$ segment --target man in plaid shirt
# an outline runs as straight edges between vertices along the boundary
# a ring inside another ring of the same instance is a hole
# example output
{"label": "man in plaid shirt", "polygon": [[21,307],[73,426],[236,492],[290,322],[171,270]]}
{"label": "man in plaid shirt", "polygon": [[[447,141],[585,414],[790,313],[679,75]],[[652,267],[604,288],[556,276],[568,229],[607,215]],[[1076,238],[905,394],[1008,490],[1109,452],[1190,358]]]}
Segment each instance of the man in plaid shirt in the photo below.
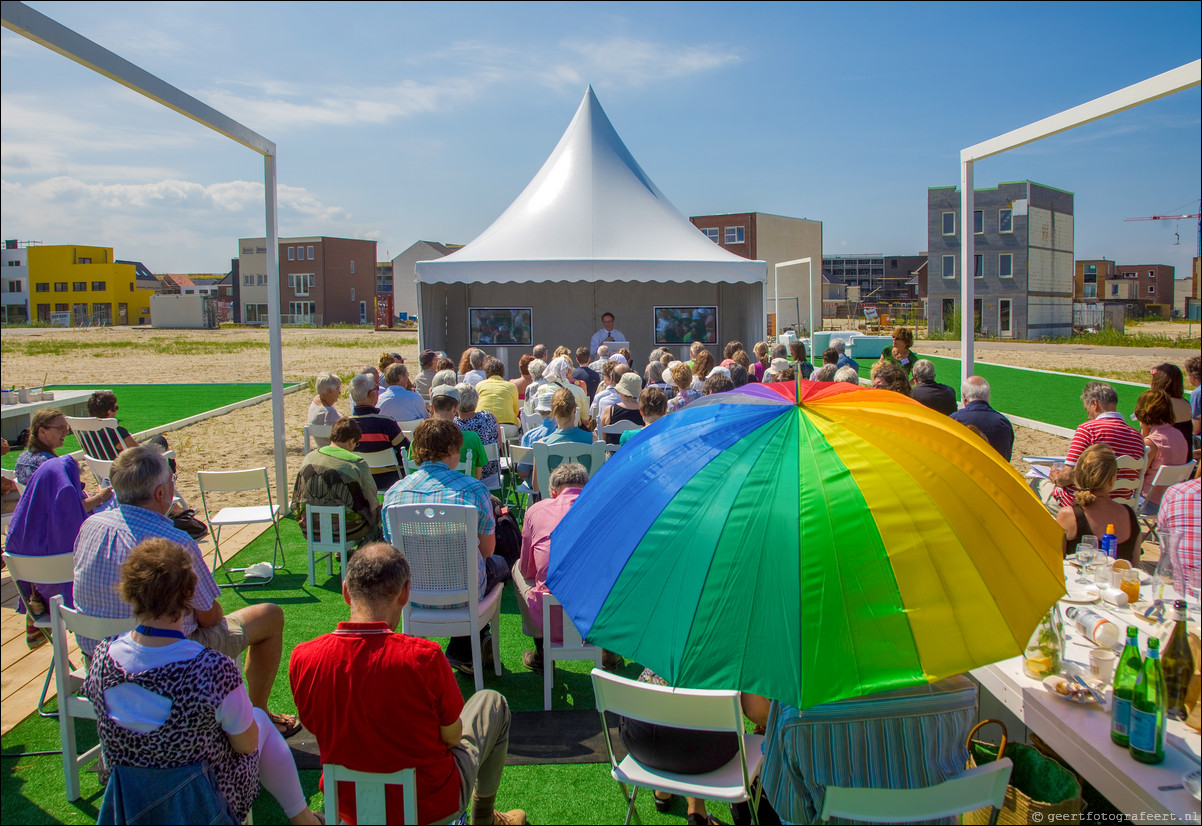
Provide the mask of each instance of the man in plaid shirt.
{"label": "man in plaid shirt", "polygon": [[1202,495],[1200,491],[1201,479],[1195,478],[1169,487],[1163,496],[1157,520],[1163,546],[1165,536],[1169,533],[1175,533],[1179,536],[1175,557],[1172,561],[1177,569],[1181,583],[1196,596],[1202,567]]}
{"label": "man in plaid shirt", "polygon": [[[267,602],[252,605],[226,615],[218,599],[221,593],[195,541],[165,516],[174,499],[174,477],[162,452],[152,445],[123,449],[112,465],[110,479],[118,507],[91,516],[83,523],[74,546],[74,606],[85,613],[99,617],[124,618],[133,616],[131,607],[120,597],[121,568],[134,547],[148,538],[162,537],[181,546],[191,555],[197,579],[192,612],[185,617],[183,631],[188,638],[235,659],[247,649],[245,674],[248,693],[253,705],[265,710],[281,659],[284,616],[279,606]],[[286,737],[300,729],[295,715],[268,714]],[[97,641],[80,637],[79,642],[84,654],[91,655]]]}
{"label": "man in plaid shirt", "polygon": [[[412,458],[420,467],[391,487],[384,496],[385,513],[390,505],[436,503],[474,506],[477,514],[479,550],[478,569],[479,597],[484,598],[497,583],[509,578],[509,567],[503,558],[495,555],[495,521],[492,496],[482,482],[457,471],[464,435],[453,422],[436,418],[423,421],[412,433]],[[447,658],[455,669],[469,676],[473,673],[470,637],[452,637],[446,649]],[[391,527],[385,517],[384,534],[386,541],[400,547],[391,535]],[[484,667],[490,666],[491,646],[482,645]],[[487,641],[487,627],[481,631],[482,640]]]}

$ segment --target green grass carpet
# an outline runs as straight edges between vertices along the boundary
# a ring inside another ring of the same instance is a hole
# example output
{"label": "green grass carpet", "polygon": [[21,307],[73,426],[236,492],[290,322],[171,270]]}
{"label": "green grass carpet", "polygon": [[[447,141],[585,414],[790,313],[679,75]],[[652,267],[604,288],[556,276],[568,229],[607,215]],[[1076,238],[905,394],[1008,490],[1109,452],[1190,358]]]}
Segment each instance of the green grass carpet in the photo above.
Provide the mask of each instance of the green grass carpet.
{"label": "green grass carpet", "polygon": [[[1024,370],[1002,365],[978,362],[974,366],[974,373],[983,377],[991,384],[991,407],[1004,413],[1075,430],[1086,419],[1081,400],[1081,392],[1088,381],[1102,381],[1113,387],[1119,396],[1118,410],[1127,417],[1133,412],[1139,395],[1147,390],[1147,386],[1135,386],[1101,378]],[[936,381],[953,387],[959,396],[960,372],[960,359],[925,356],[935,365]],[[862,378],[869,378],[872,362],[860,361]]]}
{"label": "green grass carpet", "polygon": [[[3,737],[0,764],[0,823],[94,823],[103,794],[94,773],[82,774],[80,801],[66,803],[60,755],[16,757],[19,753],[59,749],[57,720],[40,718],[35,713]],[[285,658],[271,696],[271,710],[296,713],[287,678],[287,653],[300,643],[330,631],[347,615],[335,564],[335,576],[327,577],[324,560],[317,567],[317,586],[308,586],[305,541],[296,522],[284,519],[281,529],[288,570],[278,572],[273,582],[263,588],[223,589],[222,604],[227,613],[256,602],[274,602],[283,608],[286,618],[284,637]],[[524,808],[533,823],[621,823],[625,813],[624,802],[606,763],[578,765],[507,766],[497,803],[500,809]],[[484,687],[502,692],[514,711],[543,710],[543,678],[521,666],[521,653],[531,642],[521,634],[521,622],[512,588],[507,586],[503,600],[500,634],[503,677],[485,671]],[[557,663],[554,697],[554,709],[590,709],[594,707],[588,662]],[[646,790],[639,797],[639,816],[647,824],[678,824],[684,822],[685,801],[676,800],[672,813],[657,813]],[[232,568],[271,559],[272,536],[269,530],[229,561]],[[254,806],[255,824],[287,823],[272,797],[263,793]],[[318,771],[300,771],[302,784],[313,808],[319,811],[324,799],[318,789]],[[85,750],[96,742],[95,728],[88,722],[76,722],[80,747]],[[709,809],[725,823],[731,822],[728,809],[712,803]],[[475,683],[461,675],[458,682],[465,697],[472,695]],[[639,667],[628,662],[623,675],[637,677]],[[218,582],[226,581],[219,571]]]}
{"label": "green grass carpet", "polygon": [[[133,434],[270,392],[271,383],[216,383],[212,384],[163,384],[103,385],[117,395],[119,407],[118,418],[121,425]],[[64,455],[81,449],[74,435],[68,435],[59,455]],[[3,457],[2,466],[8,469],[14,469],[19,452],[15,450]],[[53,390],[88,389],[98,385],[54,385],[46,389]]]}

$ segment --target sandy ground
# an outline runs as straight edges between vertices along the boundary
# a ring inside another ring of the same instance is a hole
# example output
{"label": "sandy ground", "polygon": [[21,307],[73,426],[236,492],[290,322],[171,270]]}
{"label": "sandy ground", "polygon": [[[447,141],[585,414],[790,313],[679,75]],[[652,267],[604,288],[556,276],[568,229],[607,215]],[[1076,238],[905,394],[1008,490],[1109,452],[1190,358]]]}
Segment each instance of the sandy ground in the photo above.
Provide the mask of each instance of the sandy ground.
{"label": "sandy ground", "polygon": [[[91,330],[5,330],[0,338],[0,362],[5,386],[39,385],[48,375],[48,383],[93,384],[215,382],[269,382],[268,332],[261,330],[171,331],[140,328],[107,328]],[[199,509],[200,501],[194,473],[198,470],[274,466],[270,403],[261,403],[166,435],[178,455],[180,492]],[[418,352],[411,333],[346,330],[288,330],[283,331],[283,369],[286,382],[307,381],[325,370],[346,376],[364,364],[376,362],[383,351],[400,352],[412,364]],[[988,342],[978,344],[978,361],[1070,371],[1076,368],[1130,380],[1162,361],[1183,362],[1189,350],[1105,348]],[[302,460],[302,431],[312,394],[308,389],[284,397],[289,479],[293,478]],[[1014,455],[1060,455],[1066,451],[1068,440],[1018,427]],[[916,342],[915,351],[935,355],[959,356],[958,342]],[[24,352],[31,346],[60,342],[75,346],[60,353],[34,355]],[[344,397],[337,407],[346,415],[350,401]],[[954,377],[938,377],[946,383],[955,384]],[[1025,464],[1016,460],[1015,467],[1025,472]]]}

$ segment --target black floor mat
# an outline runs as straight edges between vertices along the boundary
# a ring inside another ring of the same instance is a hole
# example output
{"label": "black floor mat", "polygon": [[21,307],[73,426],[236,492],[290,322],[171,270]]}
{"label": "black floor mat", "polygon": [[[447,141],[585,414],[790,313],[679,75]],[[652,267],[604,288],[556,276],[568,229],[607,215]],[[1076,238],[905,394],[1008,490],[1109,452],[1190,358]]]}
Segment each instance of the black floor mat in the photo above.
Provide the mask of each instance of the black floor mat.
{"label": "black floor mat", "polygon": [[[599,716],[595,710],[547,711],[514,712],[512,720],[507,765],[572,764],[605,763],[609,760]],[[315,737],[305,729],[288,740],[298,769],[320,769],[320,758]],[[610,734],[618,759],[622,759],[625,755],[616,725],[611,721]]]}

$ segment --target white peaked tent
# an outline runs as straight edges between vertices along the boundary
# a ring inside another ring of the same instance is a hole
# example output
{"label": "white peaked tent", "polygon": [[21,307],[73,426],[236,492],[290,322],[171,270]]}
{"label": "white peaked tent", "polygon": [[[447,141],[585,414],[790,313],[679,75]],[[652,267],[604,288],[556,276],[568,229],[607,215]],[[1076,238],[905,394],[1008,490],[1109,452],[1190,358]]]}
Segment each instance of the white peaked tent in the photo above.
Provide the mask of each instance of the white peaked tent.
{"label": "white peaked tent", "polygon": [[469,344],[468,308],[532,308],[533,339],[551,346],[587,344],[605,311],[616,314],[616,327],[629,338],[636,358],[643,359],[654,344],[653,306],[718,305],[718,347],[733,338],[749,343],[764,338],[766,263],[738,257],[712,242],[671,205],[630,154],[589,87],[569,127],[534,179],[500,217],[472,242],[444,258],[416,263],[421,346],[457,353]]}

